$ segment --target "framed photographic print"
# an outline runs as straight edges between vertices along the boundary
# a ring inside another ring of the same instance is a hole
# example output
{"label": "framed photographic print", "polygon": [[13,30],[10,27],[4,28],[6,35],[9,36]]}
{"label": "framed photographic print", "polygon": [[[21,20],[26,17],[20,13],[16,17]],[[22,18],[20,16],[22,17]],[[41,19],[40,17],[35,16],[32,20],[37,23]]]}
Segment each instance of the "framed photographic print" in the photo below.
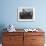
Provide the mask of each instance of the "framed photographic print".
{"label": "framed photographic print", "polygon": [[35,8],[29,7],[19,7],[18,10],[18,21],[35,21]]}

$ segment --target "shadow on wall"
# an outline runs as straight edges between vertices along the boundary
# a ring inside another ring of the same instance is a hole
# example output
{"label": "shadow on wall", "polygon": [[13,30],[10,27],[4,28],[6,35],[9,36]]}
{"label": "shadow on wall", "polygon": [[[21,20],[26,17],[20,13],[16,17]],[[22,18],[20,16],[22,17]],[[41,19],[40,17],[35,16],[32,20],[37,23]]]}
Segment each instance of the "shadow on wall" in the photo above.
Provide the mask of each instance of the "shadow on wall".
{"label": "shadow on wall", "polygon": [[7,27],[3,24],[0,24],[0,43],[2,43],[2,38],[3,34],[1,34],[7,30],[5,29],[4,31],[4,27],[5,28]]}

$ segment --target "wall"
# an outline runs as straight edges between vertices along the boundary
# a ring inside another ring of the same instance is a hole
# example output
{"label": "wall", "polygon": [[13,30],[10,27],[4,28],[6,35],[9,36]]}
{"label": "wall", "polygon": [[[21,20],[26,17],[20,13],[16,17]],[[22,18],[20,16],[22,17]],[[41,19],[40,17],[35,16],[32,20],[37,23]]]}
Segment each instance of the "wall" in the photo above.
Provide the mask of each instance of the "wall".
{"label": "wall", "polygon": [[[6,27],[10,24],[12,24],[17,28],[23,29],[24,28],[30,28],[28,27],[33,28],[42,27],[40,28],[44,29],[45,33],[46,31],[46,0],[0,0],[0,31],[2,31],[2,29]],[[20,7],[34,7],[35,8],[36,16],[36,20],[33,22],[18,22],[17,19],[17,8]]]}
{"label": "wall", "polygon": [[[0,5],[1,3],[0,8],[1,8],[0,11],[1,11],[0,18],[0,25],[4,25],[3,26],[5,25],[6,26],[10,24],[12,24],[17,28],[23,28],[21,29],[26,28],[30,28],[28,27],[32,28],[30,27],[36,28],[34,27],[39,27],[39,26],[43,28],[46,28],[46,20],[45,22],[46,18],[46,7],[45,3],[46,5],[46,0],[0,0]],[[17,8],[20,7],[34,7],[35,9],[36,15],[35,13],[36,17],[36,20],[33,22],[18,22],[17,19]],[[20,25],[20,23],[21,23],[21,24]]]}

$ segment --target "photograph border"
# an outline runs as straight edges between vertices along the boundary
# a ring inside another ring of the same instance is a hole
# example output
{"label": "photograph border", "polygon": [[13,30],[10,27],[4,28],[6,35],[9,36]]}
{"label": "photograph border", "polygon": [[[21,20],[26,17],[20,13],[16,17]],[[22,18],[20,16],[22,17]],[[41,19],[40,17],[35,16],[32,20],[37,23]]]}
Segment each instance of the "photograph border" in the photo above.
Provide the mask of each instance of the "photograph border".
{"label": "photograph border", "polygon": [[[18,17],[18,21],[35,21],[35,8],[31,7],[19,7],[18,10],[18,14],[17,12]],[[33,9],[33,19],[20,19],[19,16],[19,12],[23,9],[27,9],[25,8],[32,9]]]}

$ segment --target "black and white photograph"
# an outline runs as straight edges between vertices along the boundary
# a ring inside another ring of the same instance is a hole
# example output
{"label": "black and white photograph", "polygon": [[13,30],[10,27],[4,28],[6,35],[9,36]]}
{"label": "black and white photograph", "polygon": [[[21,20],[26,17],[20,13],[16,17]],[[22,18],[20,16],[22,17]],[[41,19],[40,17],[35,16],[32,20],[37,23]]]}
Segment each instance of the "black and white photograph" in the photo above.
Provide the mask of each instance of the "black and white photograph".
{"label": "black and white photograph", "polygon": [[18,10],[18,21],[34,21],[35,19],[35,9],[30,7],[19,7]]}

